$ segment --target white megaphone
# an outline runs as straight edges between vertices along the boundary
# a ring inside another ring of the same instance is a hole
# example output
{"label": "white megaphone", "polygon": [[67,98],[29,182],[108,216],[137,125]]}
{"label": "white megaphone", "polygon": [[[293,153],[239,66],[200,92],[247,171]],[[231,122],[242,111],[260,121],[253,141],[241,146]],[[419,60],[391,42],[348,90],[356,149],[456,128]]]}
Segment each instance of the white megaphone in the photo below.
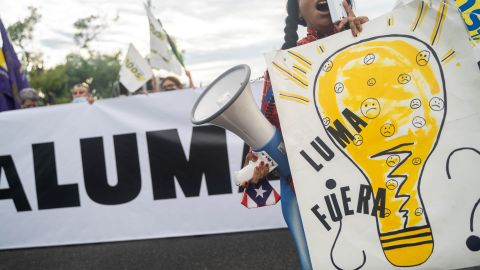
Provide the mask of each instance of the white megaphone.
{"label": "white megaphone", "polygon": [[276,168],[281,177],[286,177],[290,176],[290,170],[283,140],[281,134],[265,117],[260,111],[253,97],[250,87],[249,79],[251,71],[247,65],[238,65],[226,71],[211,83],[204,91],[195,104],[192,110],[191,119],[192,123],[199,125],[200,124],[210,123],[228,130],[234,133],[242,139],[256,152],[259,159],[255,162],[251,162],[236,174],[236,181],[237,185],[243,184],[252,178],[255,167],[262,161],[270,164],[270,171]]}

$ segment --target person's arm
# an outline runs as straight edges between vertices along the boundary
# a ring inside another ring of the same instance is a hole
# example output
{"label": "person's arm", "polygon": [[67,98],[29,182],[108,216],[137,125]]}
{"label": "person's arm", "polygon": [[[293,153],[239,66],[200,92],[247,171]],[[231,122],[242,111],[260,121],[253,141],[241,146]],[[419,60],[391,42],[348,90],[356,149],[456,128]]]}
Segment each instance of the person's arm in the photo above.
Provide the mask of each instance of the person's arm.
{"label": "person's arm", "polygon": [[357,17],[354,13],[351,7],[346,0],[344,0],[343,3],[344,8],[347,13],[347,17],[343,19],[337,24],[335,26],[335,30],[336,32],[340,32],[347,25],[349,26],[352,32],[353,36],[357,36],[363,29],[362,24],[363,24],[369,21],[368,17],[364,16],[361,16]]}
{"label": "person's arm", "polygon": [[190,71],[189,71],[185,69],[185,72],[189,80],[189,88],[193,89],[194,88],[195,88],[192,77]]}
{"label": "person's arm", "polygon": [[[273,96],[273,92],[269,76],[268,71],[264,75],[264,81],[262,98],[261,105],[261,111],[265,116],[269,122],[277,128],[280,128],[278,115],[276,106],[275,101]],[[254,169],[254,173],[252,179],[247,182],[255,184],[266,178],[269,173],[269,164],[266,163],[262,164],[262,163]],[[252,160],[256,161],[254,160],[257,158],[252,152],[251,148],[246,157],[244,167]]]}
{"label": "person's arm", "polygon": [[153,87],[152,91],[154,92],[158,92],[160,91],[159,86],[159,84],[155,75],[154,77],[153,75],[152,80],[152,89]]}

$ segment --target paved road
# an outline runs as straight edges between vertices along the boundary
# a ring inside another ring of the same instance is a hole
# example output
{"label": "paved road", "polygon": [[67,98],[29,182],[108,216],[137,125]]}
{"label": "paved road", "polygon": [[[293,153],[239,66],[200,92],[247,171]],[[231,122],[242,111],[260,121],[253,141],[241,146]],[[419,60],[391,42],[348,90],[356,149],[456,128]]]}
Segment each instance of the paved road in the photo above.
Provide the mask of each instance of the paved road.
{"label": "paved road", "polygon": [[[110,269],[114,270],[127,269],[193,269],[197,270],[206,269],[222,269],[232,270],[241,269],[254,270],[258,269],[289,270],[299,269],[298,260],[293,243],[286,229],[274,230],[228,234],[134,241],[99,244],[13,250],[7,251],[0,251],[0,270],[9,269],[20,270],[24,269],[47,270],[66,269],[70,270],[83,269]],[[480,266],[467,270],[479,270]]]}
{"label": "paved road", "polygon": [[299,269],[297,255],[287,229],[216,235],[121,242],[99,244],[27,249],[23,249],[8,251],[0,251],[0,269],[47,269],[116,269],[232,269]]}

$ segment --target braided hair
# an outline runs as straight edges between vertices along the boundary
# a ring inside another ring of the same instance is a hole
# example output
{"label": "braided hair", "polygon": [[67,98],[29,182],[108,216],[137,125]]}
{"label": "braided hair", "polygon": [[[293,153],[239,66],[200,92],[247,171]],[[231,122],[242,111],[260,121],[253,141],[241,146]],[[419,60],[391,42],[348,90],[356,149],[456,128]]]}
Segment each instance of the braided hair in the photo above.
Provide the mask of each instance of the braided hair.
{"label": "braided hair", "polygon": [[[287,16],[285,20],[284,37],[284,43],[281,48],[283,50],[292,48],[297,46],[298,36],[297,31],[298,25],[307,26],[305,19],[299,17],[299,5],[298,0],[287,0]],[[347,3],[352,6],[353,2],[352,0],[347,0]]]}
{"label": "braided hair", "polygon": [[289,49],[297,45],[298,37],[297,30],[299,24],[305,26],[306,26],[306,22],[302,19],[299,18],[299,5],[298,0],[287,0],[287,16],[285,20],[284,37],[284,43],[282,46],[282,50]]}

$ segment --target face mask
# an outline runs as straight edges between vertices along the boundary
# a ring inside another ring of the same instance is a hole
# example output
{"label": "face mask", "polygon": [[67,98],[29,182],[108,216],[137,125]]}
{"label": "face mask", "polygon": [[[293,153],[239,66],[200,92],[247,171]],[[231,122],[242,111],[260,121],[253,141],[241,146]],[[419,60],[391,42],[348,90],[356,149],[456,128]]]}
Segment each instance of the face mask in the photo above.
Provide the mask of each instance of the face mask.
{"label": "face mask", "polygon": [[77,97],[73,99],[72,103],[82,103],[87,102],[87,98],[85,97]]}

